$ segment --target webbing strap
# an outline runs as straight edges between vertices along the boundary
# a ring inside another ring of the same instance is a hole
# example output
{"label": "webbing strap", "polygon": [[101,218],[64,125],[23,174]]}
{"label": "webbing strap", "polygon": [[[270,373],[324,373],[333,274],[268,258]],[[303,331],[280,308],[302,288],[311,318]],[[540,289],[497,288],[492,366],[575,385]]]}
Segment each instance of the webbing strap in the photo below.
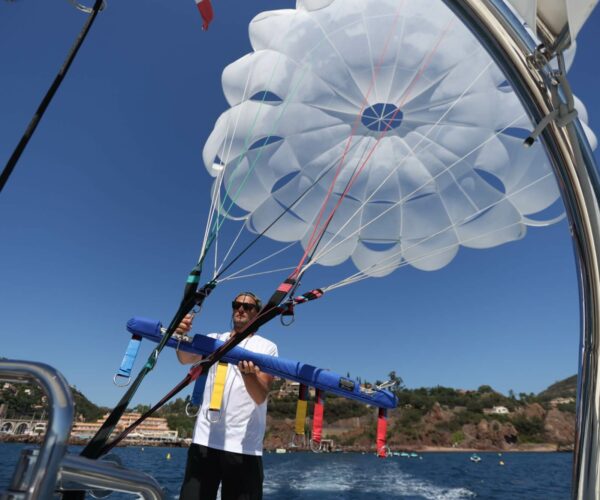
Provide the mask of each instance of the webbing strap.
{"label": "webbing strap", "polygon": [[207,378],[207,374],[202,374],[204,375],[199,376],[195,382],[194,387],[191,398],[191,404],[194,406],[199,407],[202,402]]}
{"label": "webbing strap", "polygon": [[213,411],[220,411],[221,408],[225,385],[227,373],[229,365],[223,362],[219,362],[217,368],[211,397],[209,409]]}
{"label": "webbing strap", "polygon": [[313,416],[313,424],[312,439],[315,443],[320,444],[322,437],[323,418],[324,408],[324,394],[322,390],[316,389],[315,402]]}
{"label": "webbing strap", "polygon": [[299,389],[299,397],[297,403],[295,425],[295,434],[301,436],[305,435],[305,427],[307,411],[307,386],[303,384],[300,384]]}
{"label": "webbing strap", "polygon": [[[81,456],[94,459],[98,458],[112,447],[107,442],[123,414],[126,410],[143,379],[153,368],[160,353],[182,320],[196,305],[200,305],[217,284],[212,281],[204,285],[197,293],[193,284],[194,278],[189,278],[184,297],[164,336],[159,344],[153,351],[133,382],[111,413],[94,436],[81,452]],[[198,271],[196,266],[190,274],[195,276]]]}
{"label": "webbing strap", "polygon": [[387,408],[379,408],[378,415],[377,428],[376,445],[378,458],[379,457],[385,458],[387,455],[386,445],[387,423]]}
{"label": "webbing strap", "polygon": [[298,304],[317,299],[323,296],[324,292],[320,289],[315,289],[313,290],[305,293],[301,295],[294,298],[294,303]]}
{"label": "webbing strap", "polygon": [[[93,450],[95,458],[108,452],[120,442],[137,426],[193,381],[197,380],[202,374],[206,373],[211,366],[217,362],[226,354],[246,338],[257,331],[263,325],[281,313],[279,305],[285,298],[296,282],[293,278],[287,278],[278,288],[256,317],[240,332],[230,338],[210,355],[193,365],[187,375],[166,395],[157,403],[123,431],[112,441],[107,444],[108,434],[104,434],[102,441],[97,440]],[[109,418],[122,415],[124,408],[115,409]],[[165,334],[161,343],[166,343],[170,335]],[[114,430],[115,422],[110,431]]]}
{"label": "webbing strap", "polygon": [[130,378],[134,363],[140,348],[142,337],[139,335],[134,334],[131,338],[128,345],[122,361],[120,366],[116,374],[117,377],[121,377]]}

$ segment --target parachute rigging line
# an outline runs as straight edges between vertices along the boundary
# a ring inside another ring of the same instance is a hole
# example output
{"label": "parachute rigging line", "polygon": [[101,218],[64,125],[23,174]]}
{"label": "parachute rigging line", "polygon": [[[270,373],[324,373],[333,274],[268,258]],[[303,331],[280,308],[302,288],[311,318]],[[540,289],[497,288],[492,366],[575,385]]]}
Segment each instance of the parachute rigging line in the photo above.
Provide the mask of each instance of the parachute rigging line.
{"label": "parachute rigging line", "polygon": [[[508,129],[515,123],[519,121],[524,115],[521,115],[514,120],[502,129],[498,131],[480,144],[445,168],[428,180],[424,185],[420,186],[404,196],[385,210],[350,234],[345,239],[318,255],[318,258],[325,256],[343,242],[349,239],[388,213],[389,211],[403,203],[420,190],[425,185],[433,181],[445,173],[475,152],[481,149],[488,143]],[[501,199],[469,216],[471,217],[475,216],[505,200]],[[436,235],[453,227],[452,224],[439,232],[429,236],[421,241],[426,241]],[[510,195],[513,196],[525,188],[522,188]],[[540,178],[529,185],[533,185],[541,180]],[[398,166],[398,167],[408,158],[406,157]],[[423,138],[417,145],[421,143],[426,138]],[[470,219],[465,218],[464,222]]]}
{"label": "parachute rigging line", "polygon": [[[361,116],[368,102],[369,96],[375,85],[377,76],[381,67],[400,14],[400,8],[398,8],[378,61],[374,69],[369,88],[363,100],[361,107],[349,136],[345,149],[339,163],[337,171],[331,184],[330,189],[322,207],[322,213],[330,197],[337,178],[342,167],[356,131],[361,121]],[[226,210],[223,203],[218,210],[218,215],[210,235],[206,240],[207,244],[203,250],[204,254],[216,236],[244,186],[259,160],[264,150],[261,148],[233,197],[230,201],[229,206]],[[275,121],[271,130],[264,140],[266,143],[272,136],[289,103],[298,91],[307,72],[307,66],[305,65],[301,74],[291,93],[284,102],[278,117]],[[257,111],[252,124],[246,136],[243,149],[235,169],[249,150],[249,140],[256,124],[259,112]],[[270,76],[270,82],[281,59],[281,55],[274,66]],[[309,251],[308,249],[298,266],[298,272],[307,256]],[[246,95],[247,86],[251,74],[249,72],[243,94]],[[234,178],[232,178],[225,192],[228,193]],[[261,97],[261,104],[266,100],[266,92]],[[240,118],[241,112],[239,112],[236,121],[236,128]],[[315,226],[315,232],[320,221],[320,216]],[[217,220],[222,211],[224,212],[220,221]],[[280,216],[285,215],[291,206]],[[269,228],[274,225],[270,223]],[[263,235],[264,231],[259,236]]]}
{"label": "parachute rigging line", "polygon": [[210,293],[215,286],[212,282],[204,286],[196,293],[195,287],[190,287],[188,277],[188,286],[186,286],[186,293],[177,312],[168,327],[164,337],[155,349],[151,353],[146,363],[130,387],[98,431],[81,453],[82,456],[95,459],[102,455],[102,449],[109,438],[111,434],[130,402],[146,374],[152,370],[157,360],[158,356],[170,338],[181,321],[192,308],[201,304]]}
{"label": "parachute rigging line", "polygon": [[[212,232],[209,236],[198,263],[189,275],[182,303],[170,324],[162,341],[149,356],[148,360],[126,393],[93,438],[84,449],[80,455],[90,458],[97,458],[114,446],[106,444],[111,434],[146,374],[153,369],[160,352],[186,314],[197,305],[201,305],[203,301],[216,285],[216,279],[232,265],[241,256],[239,255],[210,282],[203,286],[200,292],[195,291],[198,284],[203,264],[207,254],[206,251],[216,238],[216,232]],[[254,331],[249,331],[244,335],[238,335],[240,338],[239,342],[255,331],[263,324],[272,319],[282,312],[277,307],[287,295],[295,290],[298,284],[293,274],[280,286],[264,309],[255,319],[257,325]],[[214,353],[214,357],[208,356],[204,365],[215,359],[207,368],[211,367],[220,357],[237,344],[232,342],[231,347],[225,345]],[[191,381],[196,379],[202,372],[197,374],[190,372],[191,379],[186,382],[183,381],[173,390],[177,390],[169,398],[181,390]],[[292,208],[292,204],[268,227],[270,227]],[[298,202],[309,189],[317,183],[322,176],[297,198]],[[269,229],[268,228],[251,242],[250,246]],[[275,299],[279,300],[267,310],[267,308]],[[151,411],[157,410],[158,406]],[[148,415],[140,417],[147,418]]]}
{"label": "parachute rigging line", "polygon": [[[491,66],[492,63],[491,60],[470,84],[452,103],[436,122],[428,131],[417,143],[413,149],[413,157],[416,157],[416,148],[429,137],[430,134],[462,99],[470,89],[483,75]],[[368,204],[375,195],[385,184],[391,177],[410,157],[405,156],[390,172],[377,187],[339,229],[335,236],[339,235],[355,216],[359,214],[361,209]],[[482,144],[465,155],[458,161],[453,163],[431,179],[427,183],[422,185],[393,205],[394,208],[408,199],[425,185],[431,182],[444,173],[448,172],[451,168],[470,155],[479,149],[488,142],[510,127],[525,115],[521,115],[506,127],[498,132]],[[342,243],[349,240],[351,236],[353,236],[377,220],[383,215],[389,211],[389,210],[378,216],[360,227],[359,229],[336,244],[328,250],[329,242],[322,248],[320,253],[317,255],[316,260],[326,255]],[[426,145],[418,152],[421,153],[431,147]]]}
{"label": "parachute rigging line", "polygon": [[71,48],[67,57],[55,78],[30,121],[27,128],[0,175],[0,192],[4,188],[19,159],[36,129],[47,108],[67,73],[81,45],[85,39],[99,11],[103,9],[104,0],[96,0],[84,25]]}
{"label": "parachute rigging line", "polygon": [[[504,201],[504,198],[481,209],[476,213],[471,215],[460,222],[452,224],[408,247],[388,256],[379,262],[366,269],[367,270],[381,270],[401,268],[413,262],[417,262],[444,252],[452,247],[453,245],[437,248],[432,252],[423,255],[416,259],[398,264],[395,263],[382,266],[382,264],[414,247],[467,221],[487,211],[495,206],[499,203]],[[324,292],[366,279],[371,277],[363,271],[360,271],[335,284],[321,288]],[[466,243],[470,241],[474,241],[481,238],[510,228],[514,226],[522,224],[522,221],[518,221],[506,225],[483,233],[478,234],[462,241]],[[514,196],[553,175],[549,172],[541,178],[537,179],[515,191],[506,197],[507,200]],[[566,214],[561,214],[550,222],[556,222],[564,218]]]}
{"label": "parachute rigging line", "polygon": [[[360,174],[366,165],[383,138],[391,128],[391,124],[399,112],[401,107],[406,101],[413,87],[424,73],[425,69],[429,66],[430,62],[453,23],[451,19],[439,35],[435,43],[423,61],[420,68],[411,81],[404,93],[398,105],[387,122],[383,131],[381,131],[377,139],[360,168],[356,169],[336,203],[325,222],[317,237],[317,230],[324,212],[325,207],[333,191],[334,185],[348,150],[347,146],[342,156],[336,176],[331,184],[325,200],[320,211],[305,252],[295,272],[296,277],[303,275],[301,268],[305,262],[310,263],[325,233],[341,203]],[[348,141],[351,141],[354,134],[357,123],[356,121]],[[362,114],[362,109],[357,117],[359,121]],[[369,89],[367,96],[363,102],[365,103],[371,89]],[[358,160],[357,166],[362,161]],[[372,88],[374,81],[372,80],[371,88]]]}
{"label": "parachute rigging line", "polygon": [[[225,188],[225,192],[230,199],[229,207],[225,210],[225,203],[217,202],[218,208],[216,207],[217,217],[210,232],[206,238],[201,255],[205,254],[218,234],[222,225],[233,207],[240,193],[261,156],[263,151],[262,147],[254,160],[248,172],[238,187],[233,198],[228,195],[234,178],[230,180],[229,185]],[[239,166],[242,160],[252,146],[250,142],[255,126],[258,121],[259,112],[258,110],[254,117],[253,123],[247,133],[242,150],[234,170]],[[283,105],[278,119],[274,123],[270,133],[264,140],[267,141],[272,137],[281,117],[284,113],[290,100],[289,98]],[[241,116],[241,110],[239,110],[228,150],[228,155],[230,154],[234,136]],[[303,72],[290,97],[293,97],[299,88],[306,72],[306,68]],[[281,55],[273,67],[268,84],[272,81],[281,58]],[[246,97],[251,74],[249,72],[243,94]],[[265,92],[261,98],[260,104],[264,104],[267,96]],[[224,174],[225,166],[222,170]],[[225,149],[225,143],[222,148]],[[210,217],[212,218],[212,212]]]}
{"label": "parachute rigging line", "polygon": [[221,269],[213,279],[215,282],[238,260],[262,237],[298,203],[306,196],[308,192],[316,186],[335,166],[337,162],[334,162],[317,177],[298,197],[292,201],[292,203],[285,207],[282,213],[281,213],[262,231],[237,254],[226,266]]}

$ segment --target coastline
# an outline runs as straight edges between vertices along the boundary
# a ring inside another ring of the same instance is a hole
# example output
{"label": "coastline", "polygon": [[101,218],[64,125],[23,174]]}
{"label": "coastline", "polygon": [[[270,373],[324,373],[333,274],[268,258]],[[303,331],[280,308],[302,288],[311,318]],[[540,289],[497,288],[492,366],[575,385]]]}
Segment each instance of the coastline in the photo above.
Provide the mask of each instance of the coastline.
{"label": "coastline", "polygon": [[[554,443],[528,443],[507,449],[489,448],[467,448],[435,446],[421,446],[417,447],[392,449],[395,452],[438,453],[487,453],[491,452],[495,453],[530,452],[542,453],[563,452],[569,453],[573,451],[572,447],[562,447]],[[185,448],[189,446],[189,443],[182,441],[167,443],[159,443],[151,441],[138,441],[131,443],[120,443],[118,447],[154,447],[177,448]],[[41,445],[44,440],[44,436],[28,436],[0,435],[0,443],[27,444]],[[368,447],[349,447],[340,447],[339,451],[346,453],[370,453],[375,451]],[[72,446],[85,446],[87,441],[79,439],[69,439],[68,444]],[[286,451],[292,453],[296,452],[311,451],[307,449],[289,449]],[[276,448],[269,447],[264,450],[270,452],[275,452]]]}

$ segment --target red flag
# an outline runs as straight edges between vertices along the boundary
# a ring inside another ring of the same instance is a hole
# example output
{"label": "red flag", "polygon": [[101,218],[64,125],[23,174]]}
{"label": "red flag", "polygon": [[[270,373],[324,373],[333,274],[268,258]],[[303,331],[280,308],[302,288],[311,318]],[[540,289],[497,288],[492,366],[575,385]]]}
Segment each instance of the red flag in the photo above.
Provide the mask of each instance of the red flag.
{"label": "red flag", "polygon": [[202,17],[203,21],[202,29],[207,30],[211,21],[213,20],[214,15],[212,6],[210,0],[195,0],[199,11]]}

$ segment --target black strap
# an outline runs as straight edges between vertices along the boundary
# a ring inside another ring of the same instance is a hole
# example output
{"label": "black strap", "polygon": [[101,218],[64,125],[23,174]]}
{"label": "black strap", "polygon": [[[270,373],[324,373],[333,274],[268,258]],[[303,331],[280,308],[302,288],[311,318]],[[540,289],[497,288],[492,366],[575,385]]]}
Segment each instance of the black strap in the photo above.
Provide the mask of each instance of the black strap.
{"label": "black strap", "polygon": [[104,0],[96,0],[90,14],[69,53],[66,59],[32,118],[26,130],[5,166],[0,176],[0,192],[1,192],[34,132],[38,124],[65,76],[80,47],[88,33],[102,5]]}
{"label": "black strap", "polygon": [[[145,376],[154,368],[158,355],[171,337],[182,320],[195,306],[200,305],[210,293],[215,286],[215,282],[210,282],[202,287],[200,291],[196,292],[191,288],[186,285],[186,294],[179,308],[161,341],[151,354],[143,368],[141,369],[136,378],[101,427],[94,436],[81,453],[83,457],[96,459],[102,455],[102,450],[121,417],[129,405],[134,395]],[[190,276],[195,276],[195,267]],[[194,278],[188,278],[188,286],[190,279]]]}
{"label": "black strap", "polygon": [[96,458],[108,452],[126,437],[133,429],[159,409],[170,399],[177,394],[193,381],[206,372],[232,349],[250,335],[256,332],[262,326],[280,314],[284,310],[280,305],[295,284],[295,280],[288,278],[279,286],[266,305],[261,309],[257,315],[242,331],[231,337],[227,341],[205,358],[193,365],[187,375],[163,398],[128,427],[112,441],[106,445],[106,441],[94,449],[97,455],[91,458]]}

